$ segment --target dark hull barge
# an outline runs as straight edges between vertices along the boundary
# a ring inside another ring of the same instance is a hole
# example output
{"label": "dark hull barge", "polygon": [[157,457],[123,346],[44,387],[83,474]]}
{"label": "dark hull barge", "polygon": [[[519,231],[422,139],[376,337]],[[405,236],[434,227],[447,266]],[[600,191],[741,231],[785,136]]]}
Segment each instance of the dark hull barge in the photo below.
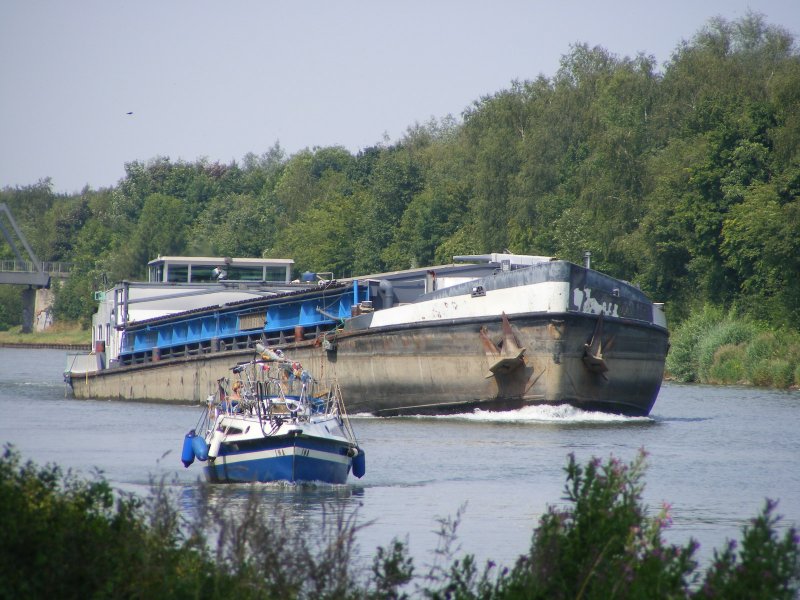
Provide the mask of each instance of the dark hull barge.
{"label": "dark hull barge", "polygon": [[[285,350],[306,366],[321,380],[339,381],[349,412],[382,415],[462,413],[473,410],[510,410],[529,404],[568,404],[584,409],[638,416],[648,415],[661,386],[669,343],[663,307],[650,301],[637,287],[588,268],[565,261],[512,255],[489,255],[478,265],[453,265],[378,275],[292,290],[111,326],[120,335],[119,350],[111,359],[106,351],[72,358],[66,374],[75,397],[202,403],[210,392],[206,383],[228,375],[231,362],[251,360],[257,343]],[[124,305],[125,296],[133,296],[130,286],[106,313],[120,315],[131,308]]]}

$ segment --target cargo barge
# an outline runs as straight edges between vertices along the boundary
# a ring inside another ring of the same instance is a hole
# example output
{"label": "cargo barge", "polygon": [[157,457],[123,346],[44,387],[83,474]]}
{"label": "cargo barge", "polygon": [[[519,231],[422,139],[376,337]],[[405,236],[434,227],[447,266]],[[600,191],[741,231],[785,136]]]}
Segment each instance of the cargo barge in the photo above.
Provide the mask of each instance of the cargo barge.
{"label": "cargo barge", "polygon": [[[69,355],[65,376],[75,397],[178,402],[202,402],[212,392],[208,383],[229,376],[231,362],[251,360],[257,343],[285,350],[322,380],[338,380],[349,412],[383,415],[460,413],[476,409],[503,410],[541,403],[568,404],[584,409],[639,416],[649,414],[660,390],[669,343],[663,306],[651,301],[637,287],[584,266],[547,257],[505,254],[456,257],[453,264],[339,280],[326,275],[305,273],[300,281],[289,281],[291,261],[286,261],[270,276],[254,281],[219,278],[210,282],[180,281],[124,282],[100,296],[100,307],[93,321],[93,353]],[[212,265],[226,275],[236,267],[234,259],[186,259],[189,273],[201,261],[206,274]],[[161,277],[175,256],[151,261],[151,272]]]}

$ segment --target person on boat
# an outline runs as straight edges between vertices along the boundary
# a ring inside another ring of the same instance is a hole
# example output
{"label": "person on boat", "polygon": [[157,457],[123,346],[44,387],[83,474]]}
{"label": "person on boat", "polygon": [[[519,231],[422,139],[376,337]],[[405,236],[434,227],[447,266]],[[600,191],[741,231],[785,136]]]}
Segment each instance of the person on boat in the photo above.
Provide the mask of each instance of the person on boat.
{"label": "person on boat", "polygon": [[231,400],[241,400],[241,393],[240,391],[242,386],[242,382],[237,380],[233,383],[231,396],[230,397]]}

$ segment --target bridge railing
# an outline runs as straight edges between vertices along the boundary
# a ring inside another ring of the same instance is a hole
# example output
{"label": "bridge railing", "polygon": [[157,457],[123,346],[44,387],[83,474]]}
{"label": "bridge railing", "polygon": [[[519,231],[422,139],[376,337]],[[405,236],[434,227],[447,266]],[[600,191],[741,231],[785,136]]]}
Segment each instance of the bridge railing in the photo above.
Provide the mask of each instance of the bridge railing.
{"label": "bridge railing", "polygon": [[[17,272],[32,273],[37,271],[35,264],[31,261],[7,260],[0,260],[0,272]],[[39,263],[41,270],[51,275],[68,275],[74,263],[60,262],[43,261]]]}

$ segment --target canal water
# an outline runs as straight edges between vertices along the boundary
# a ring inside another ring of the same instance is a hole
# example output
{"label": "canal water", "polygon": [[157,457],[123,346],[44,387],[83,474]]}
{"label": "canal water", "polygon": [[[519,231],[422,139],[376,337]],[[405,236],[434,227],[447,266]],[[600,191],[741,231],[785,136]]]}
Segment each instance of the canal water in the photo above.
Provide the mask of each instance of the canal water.
{"label": "canal water", "polygon": [[[433,562],[440,520],[462,514],[457,539],[461,550],[507,566],[528,549],[534,526],[549,504],[562,504],[567,456],[573,452],[582,463],[593,457],[632,460],[642,448],[649,454],[644,499],[654,512],[669,502],[674,523],[665,536],[672,543],[685,543],[692,537],[700,542],[699,558],[707,564],[714,548],[721,548],[727,539],[740,539],[741,527],[760,511],[766,498],[777,500],[783,528],[800,523],[800,392],[729,387],[665,384],[649,418],[630,418],[579,411],[568,407],[533,407],[505,413],[474,413],[449,417],[353,418],[353,426],[367,457],[367,475],[344,486],[263,486],[258,493],[309,521],[319,520],[334,507],[357,511],[358,523],[369,524],[358,533],[359,553],[367,559],[378,545],[387,546],[394,537],[407,541],[419,573]],[[201,407],[72,399],[61,378],[66,359],[63,351],[0,348],[0,444],[13,444],[24,458],[40,464],[55,463],[88,475],[98,469],[119,490],[147,494],[151,480],[165,480],[185,511],[190,511],[202,483],[199,465],[185,469],[179,461],[183,435],[197,423]]]}

